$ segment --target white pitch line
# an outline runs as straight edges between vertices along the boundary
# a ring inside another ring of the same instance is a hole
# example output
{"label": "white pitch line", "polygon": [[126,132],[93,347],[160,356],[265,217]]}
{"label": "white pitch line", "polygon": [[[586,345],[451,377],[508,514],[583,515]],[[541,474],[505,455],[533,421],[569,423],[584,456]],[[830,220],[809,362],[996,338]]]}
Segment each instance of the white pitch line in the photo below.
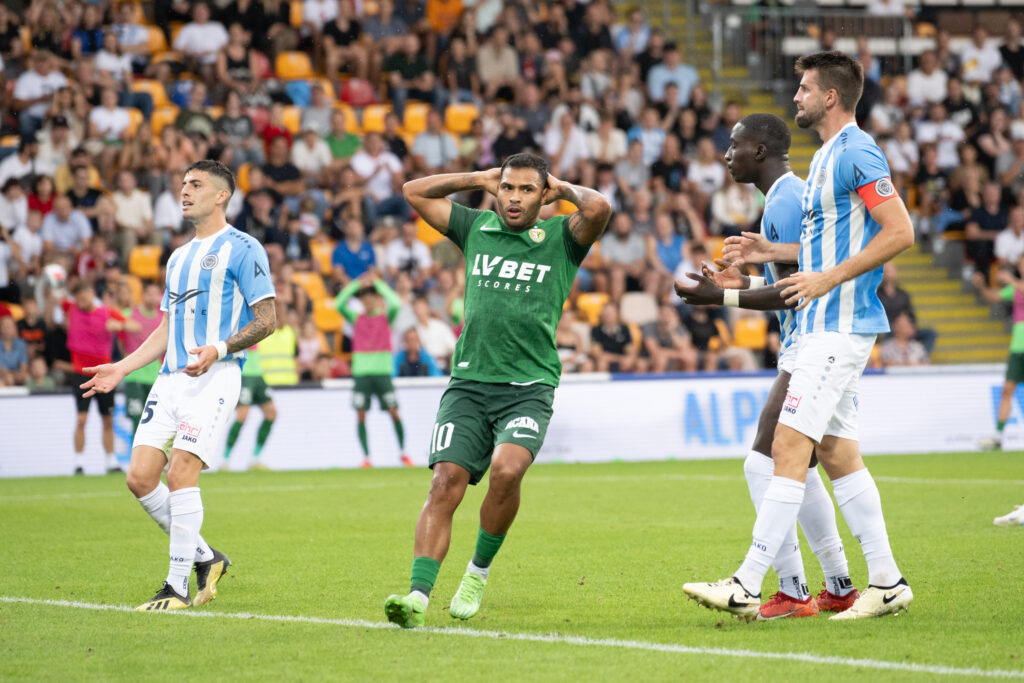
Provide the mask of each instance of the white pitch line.
{"label": "white pitch line", "polygon": [[[663,480],[684,481],[738,482],[743,480],[742,475],[730,475],[672,474],[655,475],[594,475],[566,478],[539,475],[525,479],[531,484],[550,484],[567,485],[583,483],[638,481],[659,481]],[[348,481],[324,485],[276,485],[247,487],[239,486],[220,488],[213,486],[204,489],[211,494],[233,494],[343,490],[374,489],[418,485],[422,482],[397,481],[379,482],[356,482]],[[898,484],[976,486],[1024,486],[1024,479],[1010,479],[910,478],[904,477],[874,476],[875,481]],[[66,499],[123,498],[130,495],[126,489],[114,491],[76,492],[48,494],[31,494],[7,496],[0,495],[0,504],[7,502],[51,501]]]}
{"label": "white pitch line", "polygon": [[[868,659],[816,655],[810,653],[788,652],[774,652],[693,646],[678,644],[579,636],[560,634],[515,633],[450,627],[444,628],[428,627],[416,630],[428,633],[489,639],[575,645],[580,646],[736,658],[790,661],[821,665],[830,665],[936,675],[997,678],[1024,679],[1024,671],[1014,670],[970,668]],[[212,618],[310,624],[383,630],[399,628],[391,624],[364,620],[312,617],[297,615],[273,615],[203,611],[174,611],[161,614],[197,618]],[[60,600],[39,599],[15,596],[0,596],[0,603],[22,604],[102,611],[133,612],[133,608],[122,605],[109,605]]]}

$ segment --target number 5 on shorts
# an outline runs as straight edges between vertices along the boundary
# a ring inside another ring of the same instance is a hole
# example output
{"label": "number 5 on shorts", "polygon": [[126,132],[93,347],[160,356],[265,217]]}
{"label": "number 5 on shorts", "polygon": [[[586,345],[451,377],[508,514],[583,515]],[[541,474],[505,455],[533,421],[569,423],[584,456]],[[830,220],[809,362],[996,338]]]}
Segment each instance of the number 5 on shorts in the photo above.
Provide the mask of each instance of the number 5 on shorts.
{"label": "number 5 on shorts", "polygon": [[447,449],[451,444],[454,428],[452,421],[444,424],[434,424],[431,440],[431,453],[435,453]]}
{"label": "number 5 on shorts", "polygon": [[158,402],[154,400],[150,400],[146,402],[143,410],[143,414],[139,424],[146,424],[153,418],[154,414],[153,408]]}

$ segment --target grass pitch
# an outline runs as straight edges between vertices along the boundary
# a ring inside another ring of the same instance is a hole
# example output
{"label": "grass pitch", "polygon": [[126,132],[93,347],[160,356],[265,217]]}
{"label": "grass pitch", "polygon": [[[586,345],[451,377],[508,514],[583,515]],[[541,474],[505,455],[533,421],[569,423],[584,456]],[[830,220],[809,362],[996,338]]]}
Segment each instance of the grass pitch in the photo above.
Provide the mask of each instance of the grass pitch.
{"label": "grass pitch", "polygon": [[[138,506],[119,477],[0,480],[0,680],[162,680],[201,676],[205,679],[312,680],[621,680],[896,680],[1024,678],[1023,592],[1024,528],[994,528],[992,519],[1024,501],[1024,462],[1018,453],[871,457],[868,464],[879,483],[896,558],[915,592],[910,614],[863,622],[831,623],[825,617],[746,625],[686,601],[679,586],[689,580],[718,580],[735,570],[748,547],[753,514],[739,460],[593,465],[537,465],[526,477],[521,513],[494,565],[480,615],[466,623],[450,620],[446,608],[472,552],[483,485],[470,491],[456,517],[452,548],[432,597],[425,631],[405,631],[384,625],[383,598],[408,589],[413,527],[430,479],[427,469],[216,474],[201,477],[206,517],[202,534],[235,562],[212,604],[183,613],[142,615],[124,610],[148,599],[160,586],[167,568],[167,539]],[[839,516],[854,580],[861,589],[867,583],[864,559]],[[804,558],[812,591],[823,581],[816,560],[804,544]],[[772,574],[763,586],[766,595],[776,590]]]}

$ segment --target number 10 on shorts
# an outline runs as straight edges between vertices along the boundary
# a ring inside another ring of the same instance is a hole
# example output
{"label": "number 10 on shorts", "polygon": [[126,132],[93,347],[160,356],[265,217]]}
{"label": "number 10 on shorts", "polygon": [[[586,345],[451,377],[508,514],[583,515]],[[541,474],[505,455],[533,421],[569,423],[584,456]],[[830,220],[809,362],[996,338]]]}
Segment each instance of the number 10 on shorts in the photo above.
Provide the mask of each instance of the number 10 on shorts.
{"label": "number 10 on shorts", "polygon": [[436,453],[447,449],[451,444],[454,429],[454,425],[451,421],[443,424],[435,424],[433,428],[431,440],[431,453]]}

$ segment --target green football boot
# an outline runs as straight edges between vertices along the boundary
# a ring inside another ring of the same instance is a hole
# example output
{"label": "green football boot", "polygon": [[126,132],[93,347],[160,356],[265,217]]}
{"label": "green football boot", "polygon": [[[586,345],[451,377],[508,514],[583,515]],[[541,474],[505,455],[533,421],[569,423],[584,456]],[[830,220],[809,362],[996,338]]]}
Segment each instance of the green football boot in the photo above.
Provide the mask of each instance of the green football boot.
{"label": "green football boot", "polygon": [[425,608],[420,598],[412,594],[405,596],[394,594],[386,598],[385,611],[388,621],[395,623],[404,628],[422,627],[425,622]]}
{"label": "green football boot", "polygon": [[456,593],[451,602],[450,609],[450,615],[454,618],[464,620],[472,618],[479,610],[486,581],[476,573],[467,572],[464,576]]}

